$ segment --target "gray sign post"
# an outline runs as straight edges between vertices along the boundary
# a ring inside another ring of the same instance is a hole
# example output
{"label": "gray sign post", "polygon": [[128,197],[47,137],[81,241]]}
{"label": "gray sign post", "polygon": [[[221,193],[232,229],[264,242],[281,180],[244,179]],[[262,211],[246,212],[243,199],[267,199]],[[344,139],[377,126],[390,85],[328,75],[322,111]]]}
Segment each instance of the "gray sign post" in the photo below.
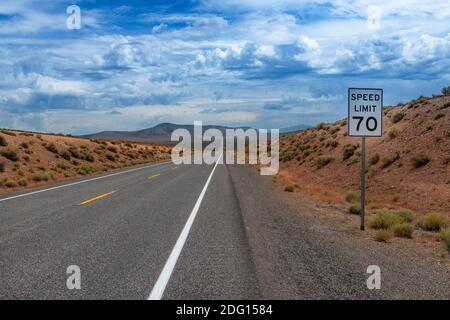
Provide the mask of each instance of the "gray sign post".
{"label": "gray sign post", "polygon": [[366,137],[378,137],[382,136],[383,128],[383,89],[359,88],[348,88],[348,136],[358,137],[362,137],[361,170],[361,209],[360,216],[361,218],[360,229],[365,231],[365,183],[366,161]]}

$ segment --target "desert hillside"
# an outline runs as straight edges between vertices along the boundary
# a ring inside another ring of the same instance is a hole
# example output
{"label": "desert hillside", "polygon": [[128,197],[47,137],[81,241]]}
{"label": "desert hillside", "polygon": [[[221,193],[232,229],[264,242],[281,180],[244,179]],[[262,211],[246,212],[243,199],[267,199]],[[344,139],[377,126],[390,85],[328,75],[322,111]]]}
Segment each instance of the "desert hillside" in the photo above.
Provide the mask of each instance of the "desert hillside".
{"label": "desert hillside", "polygon": [[[431,98],[422,97],[404,104],[385,108],[384,119],[383,138],[367,138],[367,199],[369,211],[384,207],[405,207],[420,213],[435,211],[450,214],[450,96],[438,96]],[[360,172],[360,148],[361,138],[347,137],[347,119],[332,124],[320,124],[315,128],[300,132],[283,135],[281,139],[280,148],[281,169],[277,179],[294,185],[301,191],[331,202],[343,202],[348,191],[359,190]]]}
{"label": "desert hillside", "polygon": [[170,147],[162,145],[141,144],[119,141],[93,140],[60,135],[54,135],[15,131],[0,129],[0,194],[31,186],[36,186],[52,182],[68,179],[130,166],[170,159]]}

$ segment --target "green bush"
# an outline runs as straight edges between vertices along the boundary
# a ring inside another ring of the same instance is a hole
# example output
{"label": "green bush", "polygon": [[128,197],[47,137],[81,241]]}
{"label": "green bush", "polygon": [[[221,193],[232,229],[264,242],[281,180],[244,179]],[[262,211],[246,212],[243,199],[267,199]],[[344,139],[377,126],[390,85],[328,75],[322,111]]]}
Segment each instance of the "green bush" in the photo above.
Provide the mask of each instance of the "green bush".
{"label": "green bush", "polygon": [[349,202],[350,203],[355,203],[360,202],[361,196],[360,191],[348,191],[345,197],[345,201]]}
{"label": "green bush", "polygon": [[370,165],[374,165],[378,163],[380,159],[380,157],[378,153],[374,155],[370,158],[369,163]]}
{"label": "green bush", "polygon": [[9,188],[14,188],[18,187],[18,184],[14,181],[7,181],[6,183],[5,181],[5,186]]}
{"label": "green bush", "polygon": [[358,215],[361,214],[361,207],[360,203],[353,203],[349,208],[349,213]]}
{"label": "green bush", "polygon": [[343,147],[343,160],[346,160],[352,156],[353,156],[357,148],[357,145],[349,144],[348,144]]}
{"label": "green bush", "polygon": [[20,179],[17,181],[18,185],[24,187],[28,185],[28,183],[27,179],[23,178],[21,179]]}
{"label": "green bush", "polygon": [[35,174],[32,176],[32,180],[36,182],[45,181],[51,180],[49,179],[51,178],[49,174],[45,173],[37,173],[39,174]]}
{"label": "green bush", "polygon": [[395,162],[395,158],[393,157],[388,157],[385,156],[381,157],[381,168],[385,168],[390,166],[391,164]]}
{"label": "green bush", "polygon": [[49,151],[56,154],[58,153],[58,151],[55,145],[56,144],[50,143],[52,144],[48,144],[45,148]]}
{"label": "green bush", "polygon": [[447,227],[449,222],[449,220],[447,216],[436,212],[429,212],[431,213],[427,213],[423,218],[419,220],[418,225],[421,229],[428,231],[438,231]]}
{"label": "green bush", "polygon": [[20,145],[22,148],[27,149],[29,148],[29,144],[26,142],[22,142]]}
{"label": "green bush", "polygon": [[396,225],[393,227],[394,235],[397,237],[408,238],[412,238],[412,235],[414,230],[412,226],[407,223],[403,223],[401,224]]}
{"label": "green bush", "polygon": [[68,151],[62,151],[60,154],[61,157],[66,160],[70,161],[71,157],[71,153]]}
{"label": "green bush", "polygon": [[376,215],[371,217],[368,220],[368,226],[374,229],[388,229],[392,227],[397,224],[401,224],[401,223],[405,222],[403,218],[391,210],[387,209],[382,209],[378,211]]}
{"label": "green bush", "polygon": [[94,156],[90,153],[86,152],[84,152],[81,157],[82,159],[90,162],[94,162],[95,160]]}
{"label": "green bush", "polygon": [[79,153],[77,148],[75,147],[71,147],[66,151],[70,153],[71,157],[78,159],[80,158],[80,153]]}
{"label": "green bush", "polygon": [[0,135],[0,146],[7,146],[8,144],[4,136]]}
{"label": "green bush", "polygon": [[295,187],[292,185],[287,185],[286,187],[285,185],[284,191],[289,192],[294,192]]}
{"label": "green bush", "polygon": [[414,213],[410,210],[405,208],[401,208],[393,210],[394,214],[398,215],[399,216],[404,220],[402,221],[408,222],[412,222],[414,217],[413,214]]}
{"label": "green bush", "polygon": [[381,242],[386,242],[393,237],[392,231],[388,229],[381,229],[377,231],[375,235],[375,240]]}
{"label": "green bush", "polygon": [[319,169],[327,165],[332,161],[334,160],[334,157],[330,156],[319,156],[316,160],[316,165]]}
{"label": "green bush", "polygon": [[434,120],[437,120],[445,116],[445,113],[441,112],[439,112],[434,118]]}
{"label": "green bush", "polygon": [[117,153],[118,152],[117,147],[113,146],[108,146],[107,148],[110,152]]}
{"label": "green bush", "polygon": [[400,111],[398,112],[397,112],[393,115],[392,120],[393,123],[397,123],[401,121],[404,118],[405,114],[404,112]]}
{"label": "green bush", "polygon": [[19,159],[19,157],[16,151],[12,149],[8,149],[1,151],[0,154],[4,157],[12,161],[18,161]]}
{"label": "green bush", "polygon": [[442,241],[443,241],[446,246],[447,250],[450,251],[450,228],[445,228],[447,229],[442,230],[440,234],[440,237]]}
{"label": "green bush", "polygon": [[115,156],[112,154],[110,153],[106,155],[106,158],[111,161],[115,161]]}
{"label": "green bush", "polygon": [[389,138],[392,139],[396,138],[398,135],[398,131],[396,127],[391,127],[388,133]]}
{"label": "green bush", "polygon": [[412,161],[414,168],[418,168],[426,165],[430,160],[431,159],[427,156],[423,154],[418,154],[412,158]]}

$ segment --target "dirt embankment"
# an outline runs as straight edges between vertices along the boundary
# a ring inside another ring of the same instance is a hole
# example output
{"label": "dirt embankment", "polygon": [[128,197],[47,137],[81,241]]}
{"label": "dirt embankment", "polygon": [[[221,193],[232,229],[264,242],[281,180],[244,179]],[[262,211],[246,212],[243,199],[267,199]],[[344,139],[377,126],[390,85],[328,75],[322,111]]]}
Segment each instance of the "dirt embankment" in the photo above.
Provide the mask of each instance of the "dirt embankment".
{"label": "dirt embankment", "polygon": [[[413,210],[419,214],[435,211],[450,215],[450,95],[431,98],[422,97],[405,104],[385,108],[383,137],[367,139],[367,199],[369,211],[385,207],[405,207]],[[330,202],[343,203],[347,192],[359,189],[360,175],[360,138],[347,137],[347,119],[331,124],[321,124],[316,128],[297,133],[288,134],[281,137],[280,150],[281,168],[278,176],[274,179],[286,184],[293,184],[300,191]]]}
{"label": "dirt embankment", "polygon": [[16,191],[25,188],[39,186],[64,180],[126,167],[148,163],[170,160],[171,147],[163,145],[144,144],[120,141],[92,140],[59,135],[41,134],[0,129],[0,194]]}

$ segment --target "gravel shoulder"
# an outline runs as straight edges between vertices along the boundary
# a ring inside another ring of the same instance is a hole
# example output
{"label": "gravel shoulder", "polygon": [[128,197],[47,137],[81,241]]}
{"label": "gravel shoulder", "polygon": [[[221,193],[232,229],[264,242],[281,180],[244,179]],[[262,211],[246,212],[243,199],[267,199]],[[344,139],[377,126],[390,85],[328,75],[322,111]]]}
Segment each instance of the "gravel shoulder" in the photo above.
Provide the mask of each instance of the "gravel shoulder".
{"label": "gravel shoulder", "polygon": [[[324,204],[298,193],[286,193],[268,177],[259,176],[258,171],[244,166],[235,165],[227,167],[231,176],[249,241],[263,298],[268,299],[450,299],[450,268],[447,259],[438,259],[433,249],[437,246],[417,247],[415,242],[404,239],[396,239],[391,243],[378,243],[370,238],[370,232],[359,232],[356,218],[346,215],[338,208]],[[368,290],[366,283],[369,276],[366,272],[369,265],[378,265],[381,269],[381,290]]]}

